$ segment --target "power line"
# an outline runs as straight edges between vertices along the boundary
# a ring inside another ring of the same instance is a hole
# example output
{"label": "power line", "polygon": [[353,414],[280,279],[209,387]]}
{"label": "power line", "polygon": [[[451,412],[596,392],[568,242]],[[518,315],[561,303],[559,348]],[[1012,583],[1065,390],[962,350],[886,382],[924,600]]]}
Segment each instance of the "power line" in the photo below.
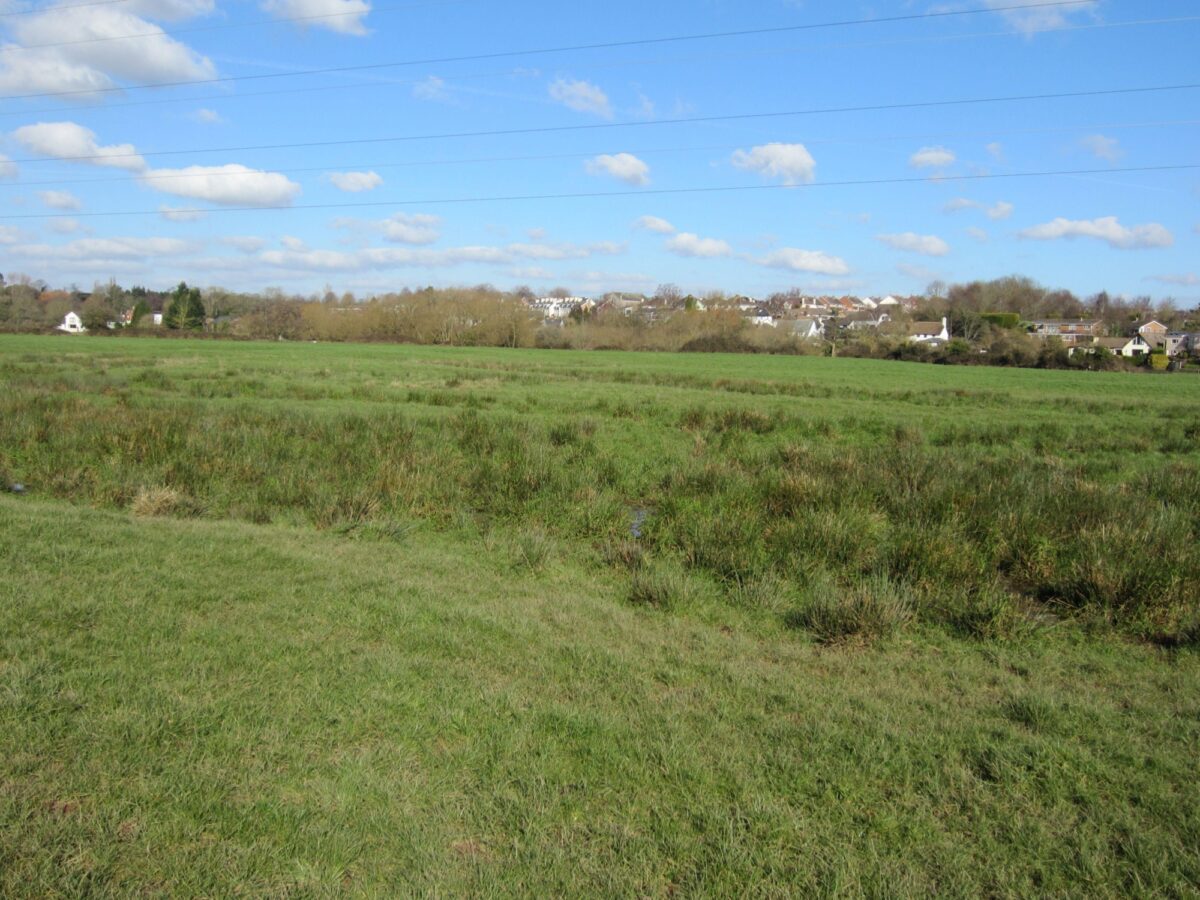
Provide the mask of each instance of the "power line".
{"label": "power line", "polygon": [[14,95],[7,98],[16,100],[48,97],[103,94],[128,90],[239,82],[312,75],[368,71],[390,68],[463,62],[608,49],[623,47],[657,45],[770,34],[793,33],[803,31],[863,25],[889,24],[921,20],[958,18],[990,13],[1089,5],[1095,0],[1053,0],[1049,2],[998,6],[969,10],[947,10],[886,17],[853,19],[816,23],[695,34],[601,42],[552,47],[473,54],[310,69],[281,73],[267,73],[122,86]]}
{"label": "power line", "polygon": [[[889,111],[922,108],[939,108],[981,104],[1128,95],[1200,89],[1200,82],[1172,85],[1104,89],[990,97],[833,107],[823,107],[800,110],[729,114],[629,122],[594,123],[456,132],[287,143],[180,149],[119,154],[102,154],[54,157],[52,161],[81,161],[130,159],[151,156],[170,156],[201,153],[224,153],[269,150],[304,149],[322,147],[435,140],[608,130],[620,128],[637,128],[730,121],[743,121],[844,113]],[[45,158],[17,158],[12,163],[32,163],[47,162]]]}
{"label": "power line", "polygon": [[[91,104],[24,109],[0,110],[0,117],[27,116],[43,114],[61,114],[79,111],[94,113],[136,107],[217,101],[241,100],[262,97],[324,92],[361,90],[420,84],[425,79],[414,78],[405,80],[385,80],[329,84],[251,92],[212,94],[112,103],[99,107]],[[643,65],[677,64],[687,62],[750,58],[761,59],[766,56],[792,55],[809,51],[809,47],[755,49],[748,52],[711,54],[702,57],[688,56],[647,57],[590,65],[588,70],[601,71]],[[822,49],[847,49],[1026,35],[1023,30],[1010,30],[915,36],[860,42],[822,45]],[[1151,25],[1175,25],[1200,21],[1200,16],[1175,17],[1060,25],[1039,29],[1040,34],[1113,29]],[[498,78],[512,73],[508,69],[455,75],[451,81]]]}
{"label": "power line", "polygon": [[[417,168],[427,166],[444,166],[580,159],[623,152],[647,156],[659,154],[700,152],[726,152],[744,147],[743,143],[733,144],[646,148],[611,148],[581,152],[528,155],[514,155],[445,159],[446,158],[382,162],[330,163],[322,166],[286,167],[288,174],[319,172],[327,172],[335,168],[344,170]],[[1145,122],[1101,123],[1082,123],[1056,128],[1020,129],[879,135],[865,138],[807,138],[802,141],[807,146],[838,144],[870,144],[909,140],[939,140],[968,137],[1004,137],[1013,135],[1046,134],[1095,130],[1107,130],[1200,125],[1200,119],[1186,119]],[[126,177],[33,181],[19,181],[0,186],[18,189],[32,187],[167,181],[194,178],[193,174],[148,175],[144,174]],[[262,175],[262,170],[251,170],[244,172],[222,173],[221,178],[251,177]]]}
{"label": "power line", "polygon": [[[52,7],[53,11],[90,7],[114,5],[118,3],[130,2],[127,0],[95,0],[95,2],[90,2]],[[52,10],[49,8],[43,8],[28,10],[0,13],[0,19],[41,14]]]}
{"label": "power line", "polygon": [[[439,7],[464,4],[475,0],[437,0],[437,2],[426,2],[372,7],[362,10],[294,16],[280,16],[270,19],[197,26],[171,30],[159,29],[154,31],[86,38],[48,43],[21,45],[6,48],[6,52],[14,52],[154,37],[170,37],[201,32],[274,25],[282,23],[297,23],[367,15],[371,13],[384,13],[431,7]],[[52,7],[38,12],[54,12],[75,7]]]}
{"label": "power line", "polygon": [[[176,209],[170,211],[175,214],[199,214],[267,211],[291,212],[309,210],[454,205],[479,203],[659,196],[790,190],[806,190],[834,187],[853,187],[928,183],[931,179],[927,176],[830,181],[803,185],[772,184],[648,189],[623,191],[604,191],[445,198],[430,198],[415,200],[369,201],[293,205],[289,206],[256,206]],[[937,180],[944,182],[965,182],[1105,174],[1174,172],[1200,169],[1200,162],[1154,166],[954,175],[937,176]],[[161,215],[161,210],[132,210],[122,211],[23,214],[0,216],[0,221],[59,218],[89,218]]]}

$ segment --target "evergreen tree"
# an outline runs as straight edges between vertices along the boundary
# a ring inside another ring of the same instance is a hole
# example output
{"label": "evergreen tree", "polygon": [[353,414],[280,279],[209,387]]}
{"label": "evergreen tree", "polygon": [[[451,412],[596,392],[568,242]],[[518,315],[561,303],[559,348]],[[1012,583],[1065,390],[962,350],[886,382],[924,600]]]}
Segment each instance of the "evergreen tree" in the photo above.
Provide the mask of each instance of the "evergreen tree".
{"label": "evergreen tree", "polygon": [[199,288],[190,288],[182,281],[173,292],[163,320],[169,329],[189,329],[194,330],[202,328],[205,322],[205,310]]}

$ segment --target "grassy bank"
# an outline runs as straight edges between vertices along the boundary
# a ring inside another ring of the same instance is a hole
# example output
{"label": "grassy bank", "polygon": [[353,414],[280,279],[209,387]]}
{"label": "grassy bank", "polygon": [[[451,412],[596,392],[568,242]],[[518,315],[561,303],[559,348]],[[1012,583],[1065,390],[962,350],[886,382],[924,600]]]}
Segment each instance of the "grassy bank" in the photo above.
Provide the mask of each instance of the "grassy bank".
{"label": "grassy bank", "polygon": [[1056,629],[1008,642],[963,640],[923,625],[868,650],[828,648],[724,605],[672,614],[623,602],[624,575],[565,557],[517,573],[510,545],[451,530],[419,529],[381,543],[288,526],[132,516],[25,496],[0,500],[0,895],[645,895],[1186,895],[1200,882],[1200,818],[1192,798],[1200,722],[1198,656]]}

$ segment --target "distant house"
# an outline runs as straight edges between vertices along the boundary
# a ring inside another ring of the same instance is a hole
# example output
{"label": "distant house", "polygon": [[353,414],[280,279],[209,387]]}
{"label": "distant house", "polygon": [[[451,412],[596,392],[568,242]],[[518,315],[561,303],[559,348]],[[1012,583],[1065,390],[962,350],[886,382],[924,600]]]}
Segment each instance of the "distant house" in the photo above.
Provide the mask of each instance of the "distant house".
{"label": "distant house", "polygon": [[1189,335],[1185,333],[1167,332],[1160,332],[1156,330],[1148,330],[1144,333],[1139,332],[1139,336],[1149,345],[1151,351],[1164,353],[1171,358],[1188,354],[1191,340]]}
{"label": "distant house", "polygon": [[80,317],[76,312],[70,311],[64,316],[64,320],[56,329],[68,333],[76,334],[88,331],[84,326]]}
{"label": "distant house", "polygon": [[1167,326],[1155,320],[1150,320],[1138,325],[1137,329],[1137,333],[1153,345],[1153,338],[1164,336],[1170,331]]}
{"label": "distant house", "polygon": [[1031,323],[1033,336],[1045,339],[1057,338],[1064,344],[1069,346],[1079,344],[1090,345],[1101,332],[1103,322],[1096,320],[1036,320]]}
{"label": "distant house", "polygon": [[783,319],[778,324],[787,331],[804,340],[809,340],[823,337],[824,329],[820,320],[812,318]]}
{"label": "distant house", "polygon": [[943,317],[940,322],[932,321],[914,321],[909,324],[907,337],[910,342],[921,343],[940,343],[948,341],[950,337],[947,318]]}
{"label": "distant house", "polygon": [[1116,355],[1129,358],[1149,353],[1151,349],[1149,344],[1138,334],[1132,337],[1108,338],[1098,338],[1090,345],[1075,345],[1070,351],[1072,355],[1078,352],[1093,353],[1098,349],[1105,349]]}

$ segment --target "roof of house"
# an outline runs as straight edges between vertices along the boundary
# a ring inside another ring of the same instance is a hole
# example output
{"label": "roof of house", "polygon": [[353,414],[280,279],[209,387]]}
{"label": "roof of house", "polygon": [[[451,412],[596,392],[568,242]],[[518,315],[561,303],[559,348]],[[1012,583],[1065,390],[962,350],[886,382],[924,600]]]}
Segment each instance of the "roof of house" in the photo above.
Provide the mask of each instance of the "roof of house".
{"label": "roof of house", "polygon": [[923,334],[940,334],[944,327],[944,323],[940,321],[915,321],[910,323],[908,331],[910,335]]}

